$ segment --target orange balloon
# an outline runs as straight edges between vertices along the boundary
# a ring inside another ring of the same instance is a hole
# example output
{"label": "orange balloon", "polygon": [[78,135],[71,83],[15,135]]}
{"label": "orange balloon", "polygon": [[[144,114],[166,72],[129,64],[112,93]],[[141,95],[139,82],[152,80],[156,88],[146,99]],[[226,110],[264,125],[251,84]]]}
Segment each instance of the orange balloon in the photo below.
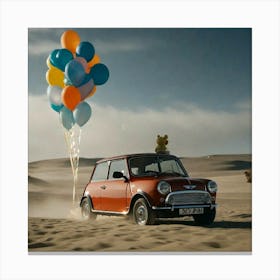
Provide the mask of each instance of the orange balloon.
{"label": "orange balloon", "polygon": [[94,95],[96,91],[96,87],[95,84],[92,90],[86,98],[88,98]]}
{"label": "orange balloon", "polygon": [[88,62],[88,68],[90,68],[94,65],[100,63],[100,61],[101,61],[99,56],[96,54],[95,54],[91,61]]}
{"label": "orange balloon", "polygon": [[76,32],[72,30],[68,30],[64,32],[61,37],[61,43],[62,47],[67,49],[71,51],[73,53],[77,52],[76,51],[77,46],[80,44],[80,38],[77,32]]}
{"label": "orange balloon", "polygon": [[73,111],[80,102],[81,100],[81,96],[79,91],[76,87],[72,86],[66,86],[63,90],[61,95],[62,101],[65,107],[66,107],[70,110]]}

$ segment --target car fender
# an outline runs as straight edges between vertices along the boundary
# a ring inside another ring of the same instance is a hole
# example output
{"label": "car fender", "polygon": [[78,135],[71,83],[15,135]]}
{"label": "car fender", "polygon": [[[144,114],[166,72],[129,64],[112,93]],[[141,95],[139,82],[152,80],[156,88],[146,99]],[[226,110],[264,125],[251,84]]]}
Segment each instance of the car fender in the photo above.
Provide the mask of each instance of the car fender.
{"label": "car fender", "polygon": [[87,195],[82,197],[81,201],[80,202],[80,208],[82,204],[82,201],[85,199],[87,199],[89,204],[91,208],[92,211],[94,209],[93,206],[91,198],[89,194]]}
{"label": "car fender", "polygon": [[142,191],[137,191],[139,192],[135,193],[131,199],[130,203],[129,212],[132,211],[133,207],[134,204],[136,200],[140,198],[144,198],[147,203],[149,207],[152,207],[151,201],[152,201],[148,194]]}

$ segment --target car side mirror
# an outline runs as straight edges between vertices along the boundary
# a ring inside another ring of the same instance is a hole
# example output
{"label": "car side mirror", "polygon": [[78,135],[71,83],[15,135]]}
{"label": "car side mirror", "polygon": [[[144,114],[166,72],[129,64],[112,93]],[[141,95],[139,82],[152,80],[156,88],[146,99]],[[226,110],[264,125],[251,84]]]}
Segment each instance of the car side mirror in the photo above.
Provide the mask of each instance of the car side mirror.
{"label": "car side mirror", "polygon": [[122,178],[124,178],[127,183],[128,179],[122,172],[116,171],[114,172],[113,173],[113,178],[117,179]]}

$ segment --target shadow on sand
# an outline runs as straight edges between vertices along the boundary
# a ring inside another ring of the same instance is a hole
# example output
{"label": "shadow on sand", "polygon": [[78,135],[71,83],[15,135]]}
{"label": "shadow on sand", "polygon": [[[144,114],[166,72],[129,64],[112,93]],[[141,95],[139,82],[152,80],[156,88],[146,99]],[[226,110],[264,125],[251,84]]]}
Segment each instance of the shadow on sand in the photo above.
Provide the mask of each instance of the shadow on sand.
{"label": "shadow on sand", "polygon": [[[215,228],[234,229],[245,229],[249,228],[249,230],[252,226],[252,225],[251,221],[243,221],[245,222],[239,221],[217,221],[212,224],[203,226],[204,227],[211,228]],[[176,224],[189,226],[193,226],[197,227],[201,225],[197,225],[194,221],[176,220],[172,219],[172,220],[161,219],[158,221],[158,225],[163,224]]]}
{"label": "shadow on sand", "polygon": [[224,170],[240,170],[251,169],[252,167],[252,165],[250,161],[234,160],[232,161],[227,161],[224,163],[228,166],[224,168],[222,169]]}

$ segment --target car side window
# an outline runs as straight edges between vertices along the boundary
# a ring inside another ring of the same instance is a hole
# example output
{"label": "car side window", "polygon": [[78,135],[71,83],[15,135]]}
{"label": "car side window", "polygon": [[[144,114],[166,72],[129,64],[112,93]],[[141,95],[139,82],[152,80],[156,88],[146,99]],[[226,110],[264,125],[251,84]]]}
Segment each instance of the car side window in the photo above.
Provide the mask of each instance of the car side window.
{"label": "car side window", "polygon": [[124,176],[128,177],[128,172],[126,163],[127,162],[123,159],[119,160],[115,160],[111,161],[109,173],[109,180],[115,180],[115,178],[113,178],[113,174],[115,171],[122,172]]}
{"label": "car side window", "polygon": [[108,162],[104,162],[97,164],[97,165],[94,172],[92,179],[92,181],[96,181],[107,180],[108,170]]}

